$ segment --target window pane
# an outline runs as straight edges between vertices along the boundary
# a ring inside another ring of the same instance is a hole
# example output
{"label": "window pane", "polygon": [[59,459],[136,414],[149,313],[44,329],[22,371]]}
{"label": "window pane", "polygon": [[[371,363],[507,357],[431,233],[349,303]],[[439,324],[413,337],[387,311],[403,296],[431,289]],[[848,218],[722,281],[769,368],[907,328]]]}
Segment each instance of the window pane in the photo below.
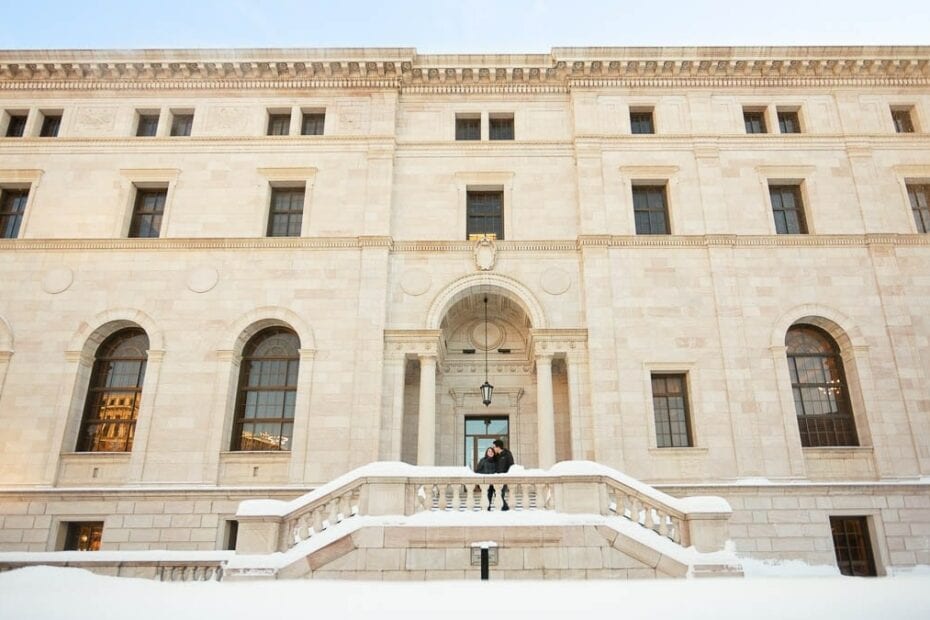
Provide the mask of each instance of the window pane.
{"label": "window pane", "polygon": [[669,234],[665,193],[665,188],[661,186],[633,186],[633,193],[635,230],[637,234]]}
{"label": "window pane", "polygon": [[16,238],[18,234],[28,198],[28,190],[2,190],[0,193],[0,238]]}
{"label": "window pane", "polygon": [[819,329],[806,326],[796,326],[791,328],[786,336],[786,345],[793,392],[802,443],[804,447],[858,445],[858,441],[854,422],[847,398],[847,388],[838,349],[830,337]]}
{"label": "window pane", "polygon": [[[514,140],[514,121],[512,117],[491,117],[489,120],[489,136],[490,140]],[[479,126],[479,134],[480,132],[480,124]]]}
{"label": "window pane", "polygon": [[192,128],[193,116],[192,114],[176,114],[173,118],[171,132],[171,136],[190,136]]}
{"label": "window pane", "polygon": [[165,204],[167,189],[138,189],[132,220],[130,226],[129,237],[150,238],[157,238],[160,233],[160,226]]}
{"label": "window pane", "polygon": [[693,445],[691,440],[688,413],[687,396],[685,388],[685,375],[677,374],[675,375],[652,375],[652,385],[657,447],[689,447]]}
{"label": "window pane", "polygon": [[503,191],[467,191],[467,198],[466,232],[468,240],[485,236],[500,240],[504,238],[502,215],[503,197]]}
{"label": "window pane", "polygon": [[456,140],[480,140],[480,122],[481,124],[480,118],[456,118]]}
{"label": "window pane", "polygon": [[303,214],[304,188],[273,188],[272,193],[269,221],[268,236],[300,236]]}
{"label": "window pane", "polygon": [[156,136],[159,117],[155,115],[140,114],[136,135],[140,137],[151,137]]}
{"label": "window pane", "polygon": [[61,116],[55,115],[46,115],[43,120],[43,123],[40,132],[40,137],[57,137],[60,128]]}
{"label": "window pane", "polygon": [[631,128],[631,134],[653,134],[654,130],[652,116],[652,112],[631,112],[630,116]]}
{"label": "window pane", "polygon": [[26,125],[27,117],[26,115],[11,115],[7,129],[6,137],[23,137],[24,135]]}
{"label": "window pane", "polygon": [[324,131],[325,113],[303,113],[301,135],[323,135]]}
{"label": "window pane", "polygon": [[290,114],[269,114],[268,135],[275,136],[284,136],[289,135],[290,123]]}
{"label": "window pane", "polygon": [[235,427],[231,450],[288,450],[295,408],[299,361],[298,357],[299,341],[294,333],[286,329],[276,327],[264,330],[255,335],[243,349],[243,361],[240,367],[240,387],[237,401]]}

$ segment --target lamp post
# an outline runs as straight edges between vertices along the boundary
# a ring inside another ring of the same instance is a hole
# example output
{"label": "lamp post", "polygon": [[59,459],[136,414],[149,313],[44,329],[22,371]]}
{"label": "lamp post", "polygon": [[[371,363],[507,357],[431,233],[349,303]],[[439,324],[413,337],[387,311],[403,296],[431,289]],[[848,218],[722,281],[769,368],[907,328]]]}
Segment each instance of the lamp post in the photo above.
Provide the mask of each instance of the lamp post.
{"label": "lamp post", "polygon": [[484,326],[485,330],[484,339],[485,367],[485,381],[480,387],[483,403],[486,407],[490,405],[492,401],[493,387],[488,380],[488,298],[486,294],[484,297]]}

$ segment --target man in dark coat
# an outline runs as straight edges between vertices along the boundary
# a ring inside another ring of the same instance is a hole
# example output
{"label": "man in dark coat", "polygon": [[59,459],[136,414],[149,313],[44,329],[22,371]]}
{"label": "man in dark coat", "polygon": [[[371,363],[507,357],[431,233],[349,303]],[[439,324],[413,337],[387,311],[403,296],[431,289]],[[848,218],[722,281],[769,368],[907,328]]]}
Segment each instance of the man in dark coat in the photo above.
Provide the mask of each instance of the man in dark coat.
{"label": "man in dark coat", "polygon": [[[514,458],[511,452],[504,447],[504,443],[500,438],[493,441],[493,448],[496,455],[496,459],[497,473],[507,473],[514,464]],[[502,511],[510,510],[507,502],[508,490],[508,486],[504,485],[501,490],[502,507]]]}

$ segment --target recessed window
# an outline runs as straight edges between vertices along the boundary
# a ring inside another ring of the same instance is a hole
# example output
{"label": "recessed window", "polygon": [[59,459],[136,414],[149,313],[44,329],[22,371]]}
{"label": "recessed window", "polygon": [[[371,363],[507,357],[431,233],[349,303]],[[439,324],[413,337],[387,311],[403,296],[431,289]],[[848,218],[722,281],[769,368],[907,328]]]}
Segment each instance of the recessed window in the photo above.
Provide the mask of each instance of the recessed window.
{"label": "recessed window", "polygon": [[26,206],[28,200],[29,190],[25,189],[0,189],[0,238],[11,239],[17,238],[19,233]]}
{"label": "recessed window", "polygon": [[166,200],[167,188],[150,189],[146,188],[137,188],[129,232],[129,238],[157,238],[160,234],[160,226],[162,222]]}
{"label": "recessed window", "polygon": [[173,113],[170,134],[173,137],[187,137],[191,136],[194,114],[189,112],[185,112],[181,113]]}
{"label": "recessed window", "polygon": [[457,141],[476,141],[481,139],[481,120],[480,115],[456,115],[455,124],[455,136]]}
{"label": "recessed window", "polygon": [[630,113],[630,117],[631,133],[635,135],[646,134],[655,134],[655,129],[653,119],[653,109],[633,109]]}
{"label": "recessed window", "polygon": [[869,534],[868,519],[863,516],[830,516],[830,524],[837,564],[842,575],[853,576],[876,576],[877,572]]}
{"label": "recessed window", "polygon": [[513,115],[491,115],[489,118],[489,140],[514,140],[514,119]]}
{"label": "recessed window", "polygon": [[325,113],[323,112],[304,112],[302,116],[301,131],[301,135],[324,135]]}
{"label": "recessed window", "polygon": [[43,113],[43,121],[40,130],[39,137],[57,137],[59,132],[62,118],[61,113]]}
{"label": "recessed window", "polygon": [[666,187],[659,185],[634,185],[632,189],[635,224],[635,232],[639,235],[645,235],[670,234],[666,197]]}
{"label": "recessed window", "polygon": [[744,109],[744,116],[745,130],[747,134],[763,134],[767,133],[767,129],[765,119],[764,110],[748,109]]}
{"label": "recessed window", "polygon": [[155,113],[139,113],[138,118],[138,122],[136,134],[137,137],[152,137],[156,136],[159,122],[159,114]]}
{"label": "recessed window", "polygon": [[893,107],[891,110],[891,115],[896,133],[915,133],[915,125],[913,121],[912,109],[909,107]]}
{"label": "recessed window", "polygon": [[777,114],[780,134],[796,134],[801,133],[801,129],[798,111],[788,110],[778,110]]}
{"label": "recessed window", "polygon": [[301,232],[305,191],[303,187],[297,188],[272,188],[271,201],[267,237],[299,237]]}
{"label": "recessed window", "polygon": [[299,339],[293,331],[280,327],[272,327],[259,332],[245,346],[240,367],[239,387],[231,449],[245,451],[271,451],[290,450],[296,397],[299,363]]}
{"label": "recessed window", "polygon": [[25,129],[27,120],[27,114],[11,113],[9,115],[9,121],[7,126],[6,137],[23,137],[25,133]]}
{"label": "recessed window", "polygon": [[787,356],[802,447],[844,446],[858,446],[859,442],[849,401],[847,384],[839,349],[835,341],[824,331],[811,325],[797,325],[790,328],[786,335]]}
{"label": "recessed window", "polygon": [[930,233],[930,184],[913,185],[908,184],[907,189],[912,211],[918,233]]}
{"label": "recessed window", "polygon": [[466,229],[467,239],[474,240],[486,237],[498,240],[504,239],[503,220],[503,191],[468,190],[466,199],[467,219]]}
{"label": "recessed window", "polygon": [[62,550],[67,551],[100,551],[103,528],[103,522],[96,521],[94,522],[71,522],[64,524],[66,529],[64,546]]}
{"label": "recessed window", "polygon": [[235,551],[237,543],[238,531],[238,520],[226,520],[226,529],[224,537],[224,549],[231,551]]}
{"label": "recessed window", "polygon": [[655,374],[651,375],[653,406],[654,410],[657,448],[674,447],[692,447],[692,442],[689,418],[689,411],[686,384],[686,378],[684,374]]}
{"label": "recessed window", "polygon": [[138,328],[128,328],[119,331],[107,338],[97,349],[78,439],[77,452],[129,452],[132,448],[136,422],[141,401],[149,341],[145,332]]}
{"label": "recessed window", "polygon": [[290,113],[269,113],[269,117],[267,131],[267,135],[272,136],[285,136],[290,134],[290,121],[291,117]]}
{"label": "recessed window", "polygon": [[777,234],[807,234],[807,228],[800,188],[798,185],[770,185],[769,187],[775,225]]}

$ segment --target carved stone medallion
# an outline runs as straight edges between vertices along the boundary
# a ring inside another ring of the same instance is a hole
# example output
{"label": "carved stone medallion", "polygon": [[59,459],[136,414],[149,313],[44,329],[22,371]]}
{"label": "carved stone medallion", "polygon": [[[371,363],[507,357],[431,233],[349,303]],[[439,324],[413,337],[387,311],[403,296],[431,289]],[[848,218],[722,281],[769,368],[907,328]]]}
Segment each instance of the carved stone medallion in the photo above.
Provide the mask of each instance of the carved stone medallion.
{"label": "carved stone medallion", "polygon": [[482,237],[476,244],[474,251],[475,262],[477,270],[486,271],[493,270],[496,262],[496,245],[494,241],[487,237]]}

